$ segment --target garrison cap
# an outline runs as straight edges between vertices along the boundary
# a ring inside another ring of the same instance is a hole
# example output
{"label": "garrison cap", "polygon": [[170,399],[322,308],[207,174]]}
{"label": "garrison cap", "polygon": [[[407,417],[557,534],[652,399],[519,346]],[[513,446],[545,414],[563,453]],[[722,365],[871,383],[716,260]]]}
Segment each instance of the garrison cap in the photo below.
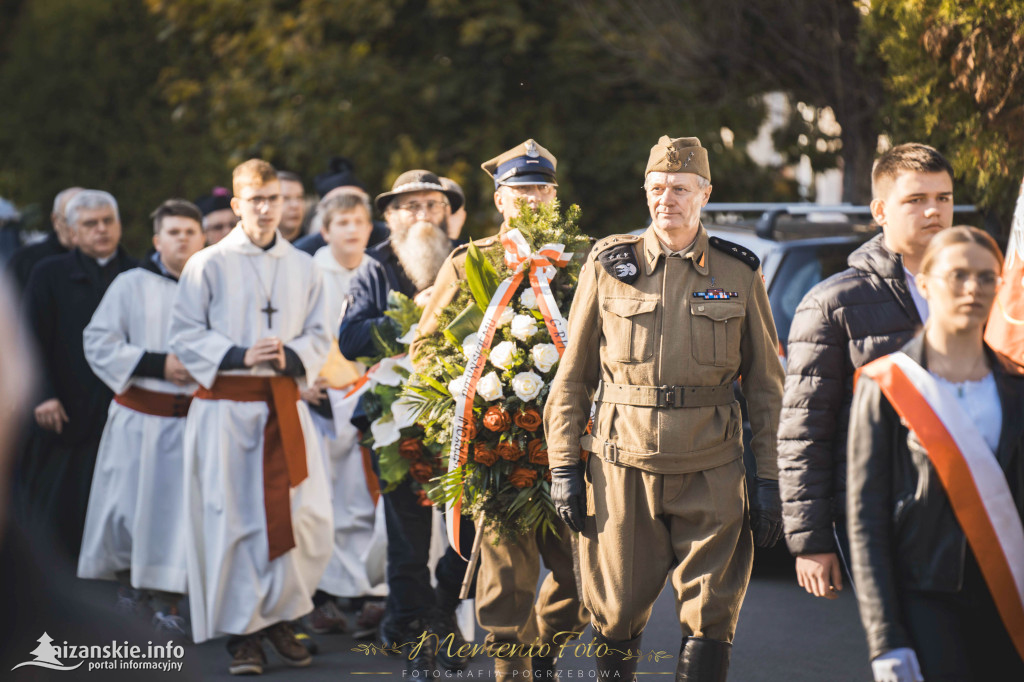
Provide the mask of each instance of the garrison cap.
{"label": "garrison cap", "polygon": [[453,212],[457,211],[464,203],[462,193],[447,188],[442,184],[441,180],[435,173],[425,170],[411,170],[400,174],[393,184],[392,190],[378,195],[375,200],[375,205],[379,211],[384,212],[392,200],[400,194],[423,191],[437,191],[445,194],[451,206]]}
{"label": "garrison cap", "polygon": [[532,139],[529,139],[523,143],[482,164],[481,168],[493,178],[496,188],[505,185],[550,185],[557,186],[555,175],[557,160],[549,151]]}
{"label": "garrison cap", "polygon": [[664,134],[651,150],[648,163],[644,175],[654,172],[687,172],[696,174],[710,181],[710,174],[707,151],[696,137],[670,138]]}

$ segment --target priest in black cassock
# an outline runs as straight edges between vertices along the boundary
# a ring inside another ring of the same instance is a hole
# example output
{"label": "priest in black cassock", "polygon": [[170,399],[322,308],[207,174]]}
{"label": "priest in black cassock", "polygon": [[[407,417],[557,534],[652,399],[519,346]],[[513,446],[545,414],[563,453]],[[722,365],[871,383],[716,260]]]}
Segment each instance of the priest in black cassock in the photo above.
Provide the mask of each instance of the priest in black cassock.
{"label": "priest in black cassock", "polygon": [[95,460],[113,392],[93,374],[84,356],[83,332],[114,277],[138,264],[120,247],[121,227],[116,200],[107,191],[81,190],[67,205],[66,214],[77,247],[70,252],[42,260],[33,270],[23,295],[23,307],[29,330],[36,338],[41,372],[41,386],[34,410],[35,424],[24,448],[16,475],[15,506],[26,529],[55,541],[59,552],[67,559],[77,561]]}
{"label": "priest in black cassock", "polygon": [[55,197],[51,217],[52,231],[41,241],[23,246],[14,252],[7,264],[7,270],[12,280],[16,282],[19,293],[24,290],[32,271],[37,264],[48,257],[67,253],[73,245],[70,227],[66,220],[66,207],[68,202],[83,189],[79,187],[71,187],[62,191]]}

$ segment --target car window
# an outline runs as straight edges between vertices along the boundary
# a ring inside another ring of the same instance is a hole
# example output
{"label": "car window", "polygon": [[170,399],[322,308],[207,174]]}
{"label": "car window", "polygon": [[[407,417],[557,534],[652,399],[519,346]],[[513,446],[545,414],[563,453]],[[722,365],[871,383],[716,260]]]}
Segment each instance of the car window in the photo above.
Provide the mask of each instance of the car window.
{"label": "car window", "polygon": [[784,250],[776,272],[772,278],[769,293],[769,299],[779,338],[785,344],[788,339],[791,323],[797,307],[804,296],[814,285],[826,278],[847,268],[847,257],[859,245],[855,243],[841,243],[799,246]]}

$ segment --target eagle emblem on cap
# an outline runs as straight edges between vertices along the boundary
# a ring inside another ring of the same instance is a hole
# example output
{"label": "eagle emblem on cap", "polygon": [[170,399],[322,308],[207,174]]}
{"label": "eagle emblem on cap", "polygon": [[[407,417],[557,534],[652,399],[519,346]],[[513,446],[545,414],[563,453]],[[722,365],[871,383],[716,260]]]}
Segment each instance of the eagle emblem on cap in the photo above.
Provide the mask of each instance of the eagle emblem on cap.
{"label": "eagle emblem on cap", "polygon": [[669,167],[674,170],[678,169],[680,166],[679,158],[677,150],[672,146],[668,146],[666,156],[666,161]]}
{"label": "eagle emblem on cap", "polygon": [[637,267],[632,263],[627,262],[625,263],[619,263],[614,266],[617,278],[622,279],[631,277],[637,274]]}
{"label": "eagle emblem on cap", "polygon": [[535,158],[540,156],[539,150],[538,150],[535,142],[531,138],[526,144],[526,154],[528,157]]}

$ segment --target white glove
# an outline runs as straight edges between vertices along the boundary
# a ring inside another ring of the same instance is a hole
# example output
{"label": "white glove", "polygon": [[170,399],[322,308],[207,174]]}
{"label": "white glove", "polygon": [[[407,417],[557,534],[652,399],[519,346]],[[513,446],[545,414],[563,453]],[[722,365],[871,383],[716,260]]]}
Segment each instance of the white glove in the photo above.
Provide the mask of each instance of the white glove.
{"label": "white glove", "polygon": [[873,659],[871,664],[875,682],[924,682],[915,651],[910,648],[896,648],[888,651]]}

